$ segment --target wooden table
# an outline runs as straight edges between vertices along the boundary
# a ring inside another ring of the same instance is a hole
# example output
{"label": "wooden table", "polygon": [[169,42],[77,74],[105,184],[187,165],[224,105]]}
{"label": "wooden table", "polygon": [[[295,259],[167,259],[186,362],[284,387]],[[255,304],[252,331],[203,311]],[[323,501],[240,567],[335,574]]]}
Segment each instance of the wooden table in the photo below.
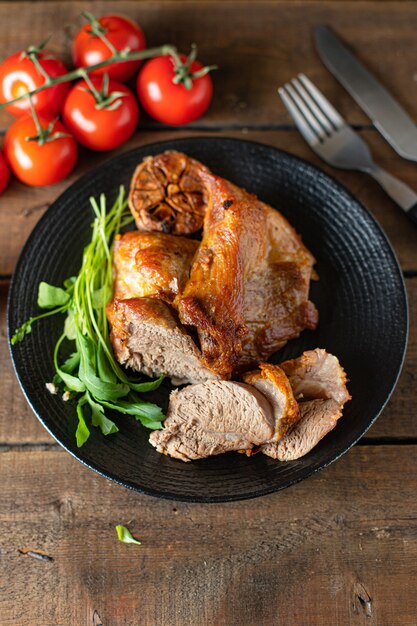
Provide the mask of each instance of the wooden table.
{"label": "wooden table", "polygon": [[[389,236],[398,255],[407,284],[411,317],[410,342],[405,366],[394,395],[376,424],[350,452],[329,468],[306,481],[280,493],[248,502],[212,505],[174,503],[127,491],[86,469],[57,445],[35,418],[20,392],[7,351],[5,309],[9,280],[22,245],[47,206],[82,173],[110,157],[84,152],[72,177],[55,187],[33,190],[14,181],[0,201],[1,346],[0,403],[0,472],[2,488],[0,503],[0,626],[305,626],[344,626],[351,625],[408,626],[417,625],[417,420],[415,415],[417,398],[417,231],[371,179],[362,174],[332,171],[374,214]],[[136,18],[144,27],[150,46],[169,41],[186,50],[192,41],[198,42],[202,61],[220,65],[215,75],[215,98],[209,114],[186,129],[168,129],[144,119],[136,135],[122,150],[156,140],[197,134],[251,138],[288,150],[326,168],[310,151],[294,129],[274,90],[301,70],[311,77],[370,145],[380,164],[416,188],[417,165],[400,159],[371,126],[369,121],[320,63],[312,44],[312,26],[324,22],[335,26],[417,120],[417,71],[415,48],[417,5],[409,2],[322,2],[290,0],[283,2],[160,1],[152,2],[0,2],[0,49],[2,58],[53,33],[50,49],[68,58],[68,47],[79,13],[87,8],[100,15],[116,10]],[[126,523],[143,542],[140,547],[122,544],[116,540],[114,525]],[[28,549],[50,556],[41,560],[21,553]],[[11,120],[2,112],[0,128],[3,133]]]}

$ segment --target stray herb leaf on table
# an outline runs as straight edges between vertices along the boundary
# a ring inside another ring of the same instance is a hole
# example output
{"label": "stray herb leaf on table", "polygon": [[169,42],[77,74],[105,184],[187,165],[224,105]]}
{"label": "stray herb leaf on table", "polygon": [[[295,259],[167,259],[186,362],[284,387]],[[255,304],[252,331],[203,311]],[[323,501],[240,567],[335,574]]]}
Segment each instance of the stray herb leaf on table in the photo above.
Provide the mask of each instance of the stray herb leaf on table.
{"label": "stray herb leaf on table", "polygon": [[131,543],[139,545],[141,545],[141,542],[134,538],[130,531],[124,526],[122,525],[116,525],[116,527],[115,527],[119,541],[123,542],[124,543]]}
{"label": "stray herb leaf on table", "polygon": [[[106,197],[101,195],[98,203],[94,198],[90,199],[95,216],[92,226],[91,242],[84,248],[80,273],[65,280],[61,288],[42,281],[38,289],[38,306],[49,311],[30,318],[15,331],[11,341],[13,345],[23,340],[26,334],[30,333],[34,322],[40,319],[60,313],[66,314],[62,333],[55,346],[53,358],[55,370],[53,388],[59,387],[77,401],[75,410],[78,418],[78,425],[75,436],[78,448],[82,446],[90,437],[90,425],[100,428],[103,436],[118,432],[118,427],[105,413],[106,409],[133,416],[144,426],[150,429],[160,429],[164,415],[157,405],[145,401],[137,394],[148,392],[158,388],[164,377],[148,382],[139,382],[130,378],[115,360],[110,343],[106,312],[106,306],[112,295],[112,261],[111,250],[112,244],[121,227],[129,223],[132,219],[128,210],[123,187],[121,187],[116,201],[109,211],[106,207]],[[70,356],[61,363],[60,354],[64,342],[72,346]]]}

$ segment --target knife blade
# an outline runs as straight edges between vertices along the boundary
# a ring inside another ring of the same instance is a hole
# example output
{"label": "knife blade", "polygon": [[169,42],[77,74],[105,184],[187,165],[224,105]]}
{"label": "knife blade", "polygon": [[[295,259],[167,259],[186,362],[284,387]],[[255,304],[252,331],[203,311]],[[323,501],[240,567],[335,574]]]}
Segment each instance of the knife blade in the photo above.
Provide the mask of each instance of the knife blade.
{"label": "knife blade", "polygon": [[349,49],[330,28],[324,25],[320,25],[315,28],[315,41],[320,56],[324,64],[345,88],[370,118],[377,129],[400,156],[410,160],[417,161],[417,126],[394,98],[370,72],[364,67]]}

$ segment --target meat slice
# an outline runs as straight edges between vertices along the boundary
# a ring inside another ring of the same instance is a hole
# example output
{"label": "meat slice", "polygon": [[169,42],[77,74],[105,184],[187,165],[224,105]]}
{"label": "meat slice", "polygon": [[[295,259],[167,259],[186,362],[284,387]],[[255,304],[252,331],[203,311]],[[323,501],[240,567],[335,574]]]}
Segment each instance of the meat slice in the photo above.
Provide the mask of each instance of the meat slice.
{"label": "meat slice", "polygon": [[265,396],[273,408],[275,425],[274,428],[274,434],[270,441],[279,441],[286,435],[289,430],[300,418],[300,413],[298,404],[294,397],[292,389],[289,381],[282,369],[278,366],[267,363],[262,363],[259,370],[246,373],[243,377],[244,382],[253,386]]}
{"label": "meat slice", "polygon": [[189,234],[197,231],[202,227],[206,206],[206,193],[205,186],[201,178],[201,173],[209,170],[204,165],[182,153],[174,151],[167,151],[155,156],[145,158],[137,168],[132,178],[129,199],[129,206],[134,217],[139,230],[178,234]]}
{"label": "meat slice", "polygon": [[314,259],[287,221],[276,211],[258,200],[255,196],[208,172],[201,172],[201,178],[205,181],[208,195],[203,239],[192,264],[190,279],[177,301],[181,321],[197,329],[205,364],[227,380],[236,372],[259,362],[284,345],[288,339],[295,337],[305,328],[314,328],[317,322],[317,313],[313,304],[308,301],[308,290]]}
{"label": "meat slice", "polygon": [[298,401],[316,399],[332,399],[343,406],[351,397],[346,387],[347,377],[337,358],[333,355],[328,353],[323,349],[317,349],[305,352],[298,358],[286,361],[279,365],[288,377],[296,398]]}
{"label": "meat slice", "polygon": [[296,459],[305,455],[329,432],[334,428],[342,413],[343,406],[351,397],[346,387],[346,375],[337,358],[321,349],[316,349],[311,351],[305,351],[301,357],[284,362],[280,366],[288,377],[295,396],[299,403],[301,417],[288,434],[279,443],[268,443],[262,447],[262,452],[270,457],[283,461]]}
{"label": "meat slice", "polygon": [[179,323],[170,307],[160,300],[147,298],[132,298],[123,300],[113,299],[107,307],[107,317],[111,326],[110,338],[116,358],[122,364],[150,376],[168,375],[172,377],[174,384],[193,383],[216,378],[216,374],[209,369],[202,363],[201,354],[191,337]]}
{"label": "meat slice", "polygon": [[327,434],[335,427],[338,420],[342,414],[342,407],[333,399],[328,400],[318,399],[316,400],[306,401],[300,404],[300,411],[301,417],[299,422],[291,432],[278,443],[274,444],[268,444],[262,448],[264,453],[280,461],[290,461],[298,459],[306,454]]}
{"label": "meat slice", "polygon": [[183,289],[188,279],[192,261],[199,244],[196,240],[159,233],[134,231],[118,236],[115,242],[113,252],[114,297],[118,299],[126,299],[140,297],[151,297],[160,299],[170,303]]}
{"label": "meat slice", "polygon": [[184,461],[195,460],[232,451],[250,450],[273,437],[275,427],[272,407],[263,395],[254,388],[246,384],[227,381],[209,381],[187,387],[171,393],[168,411],[163,430],[153,432],[150,436],[150,443],[160,452]]}

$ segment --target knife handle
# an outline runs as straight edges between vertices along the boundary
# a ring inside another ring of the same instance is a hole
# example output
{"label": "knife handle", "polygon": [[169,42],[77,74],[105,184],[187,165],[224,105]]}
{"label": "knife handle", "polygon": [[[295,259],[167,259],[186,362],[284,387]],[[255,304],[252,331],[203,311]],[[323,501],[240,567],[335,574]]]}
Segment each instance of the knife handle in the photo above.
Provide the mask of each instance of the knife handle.
{"label": "knife handle", "polygon": [[366,172],[370,174],[381,186],[394,202],[399,205],[410,218],[417,224],[417,194],[406,184],[388,172],[376,165],[371,168],[366,168]]}
{"label": "knife handle", "polygon": [[417,224],[417,203],[410,208],[405,212],[414,223],[416,226]]}

